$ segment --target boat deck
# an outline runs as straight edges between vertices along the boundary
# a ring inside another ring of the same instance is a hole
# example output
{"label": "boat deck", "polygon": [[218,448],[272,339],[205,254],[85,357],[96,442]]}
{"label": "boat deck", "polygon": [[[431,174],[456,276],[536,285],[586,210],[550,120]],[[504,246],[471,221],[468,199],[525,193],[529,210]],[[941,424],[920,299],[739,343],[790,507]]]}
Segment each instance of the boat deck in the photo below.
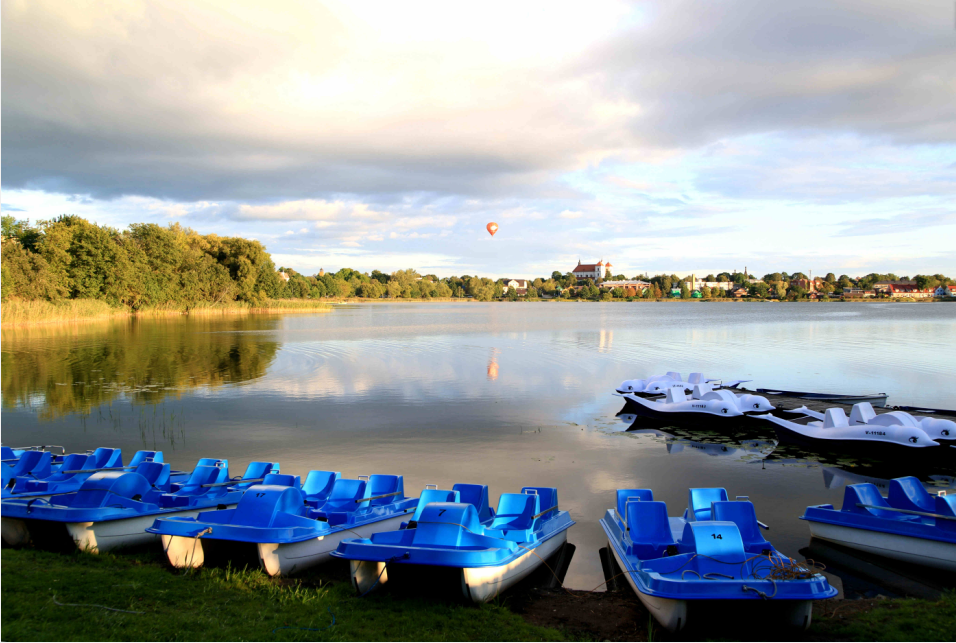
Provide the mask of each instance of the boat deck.
{"label": "boat deck", "polygon": [[[793,409],[805,406],[809,409],[823,413],[829,408],[842,408],[849,418],[853,404],[844,404],[829,400],[815,400],[763,393],[758,394],[766,397],[778,410],[783,409]],[[880,414],[895,410],[888,407],[879,407],[874,405],[873,408],[876,413]]]}

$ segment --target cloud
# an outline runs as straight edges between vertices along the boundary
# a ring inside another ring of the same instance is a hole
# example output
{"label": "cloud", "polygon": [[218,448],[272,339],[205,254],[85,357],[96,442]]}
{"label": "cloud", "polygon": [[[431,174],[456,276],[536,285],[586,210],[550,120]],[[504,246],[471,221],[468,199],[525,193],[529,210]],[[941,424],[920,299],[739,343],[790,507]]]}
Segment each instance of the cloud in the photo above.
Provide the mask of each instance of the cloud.
{"label": "cloud", "polygon": [[558,215],[559,218],[564,219],[578,219],[584,216],[583,213],[584,212],[576,211],[565,210]]}
{"label": "cloud", "polygon": [[908,212],[885,218],[873,218],[844,221],[839,234],[846,236],[861,236],[885,234],[897,234],[903,230],[917,229],[922,231],[926,231],[939,226],[956,226],[956,210],[942,211],[934,210],[927,212]]}

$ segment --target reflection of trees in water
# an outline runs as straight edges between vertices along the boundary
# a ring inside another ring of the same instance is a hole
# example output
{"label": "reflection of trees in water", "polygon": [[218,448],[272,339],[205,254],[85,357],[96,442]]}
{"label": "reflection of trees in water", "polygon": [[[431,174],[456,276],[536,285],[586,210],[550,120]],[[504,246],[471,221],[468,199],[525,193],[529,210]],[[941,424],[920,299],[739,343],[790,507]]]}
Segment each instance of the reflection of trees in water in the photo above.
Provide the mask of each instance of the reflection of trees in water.
{"label": "reflection of trees in water", "polygon": [[42,419],[51,419],[69,413],[89,414],[93,408],[110,403],[123,396],[136,404],[156,404],[171,397],[178,398],[184,390],[247,381],[263,376],[276,355],[280,344],[252,331],[273,330],[277,318],[252,316],[239,318],[205,317],[112,320],[104,323],[2,330],[1,384],[3,407],[29,406],[37,408]]}
{"label": "reflection of trees in water", "polygon": [[99,406],[87,415],[81,415],[79,419],[84,433],[86,432],[88,420],[92,420],[98,425],[109,425],[115,433],[123,433],[129,426],[138,429],[143,449],[161,450],[169,448],[173,450],[186,443],[186,414],[182,405],[167,409],[166,399],[160,403],[147,405],[137,405],[130,401],[128,405],[110,403]]}

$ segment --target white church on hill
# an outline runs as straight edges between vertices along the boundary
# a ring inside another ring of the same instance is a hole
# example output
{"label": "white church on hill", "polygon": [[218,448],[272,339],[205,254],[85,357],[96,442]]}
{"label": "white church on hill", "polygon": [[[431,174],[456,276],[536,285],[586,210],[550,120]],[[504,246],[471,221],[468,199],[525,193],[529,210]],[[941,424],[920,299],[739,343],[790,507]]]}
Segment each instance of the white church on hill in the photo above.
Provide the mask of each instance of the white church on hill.
{"label": "white church on hill", "polygon": [[611,263],[604,263],[602,259],[596,264],[582,264],[579,259],[578,265],[571,273],[579,280],[585,280],[590,279],[596,281],[605,279],[606,274],[610,271]]}

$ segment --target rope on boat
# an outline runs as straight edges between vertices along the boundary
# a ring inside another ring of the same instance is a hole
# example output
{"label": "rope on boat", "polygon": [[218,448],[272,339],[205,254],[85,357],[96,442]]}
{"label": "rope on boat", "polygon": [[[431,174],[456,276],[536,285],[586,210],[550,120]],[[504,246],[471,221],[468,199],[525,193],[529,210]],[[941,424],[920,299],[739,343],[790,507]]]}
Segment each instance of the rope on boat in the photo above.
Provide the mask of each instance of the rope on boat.
{"label": "rope on boat", "polygon": [[146,612],[138,611],[126,610],[95,604],[83,604],[63,603],[56,601],[56,596],[54,593],[52,601],[56,606],[83,607],[90,607],[99,608],[110,611],[133,614],[143,614]]}

